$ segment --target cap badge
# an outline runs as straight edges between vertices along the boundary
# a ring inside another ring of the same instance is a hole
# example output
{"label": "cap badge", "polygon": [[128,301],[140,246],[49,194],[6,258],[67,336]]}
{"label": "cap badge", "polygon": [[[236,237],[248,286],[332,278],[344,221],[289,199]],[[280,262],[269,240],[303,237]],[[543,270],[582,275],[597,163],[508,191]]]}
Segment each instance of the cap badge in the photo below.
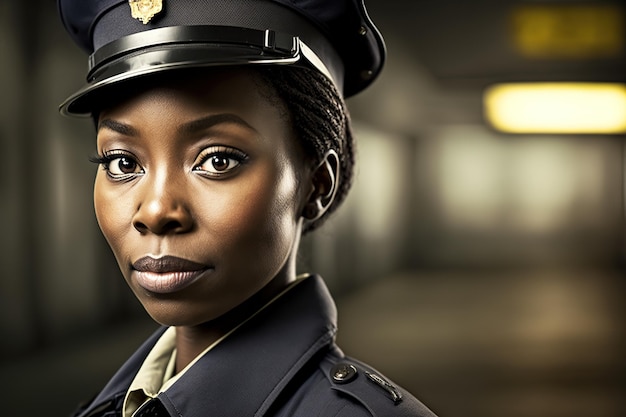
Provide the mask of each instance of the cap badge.
{"label": "cap badge", "polygon": [[129,0],[129,4],[131,9],[131,14],[133,18],[140,20],[143,24],[147,24],[152,18],[162,10],[162,0]]}

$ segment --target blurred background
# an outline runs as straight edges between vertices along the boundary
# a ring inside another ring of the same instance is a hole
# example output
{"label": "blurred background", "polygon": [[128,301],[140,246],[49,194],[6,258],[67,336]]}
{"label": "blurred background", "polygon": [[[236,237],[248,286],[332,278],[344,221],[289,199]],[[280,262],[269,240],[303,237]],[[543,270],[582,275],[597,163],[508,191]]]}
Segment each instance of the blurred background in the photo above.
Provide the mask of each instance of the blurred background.
{"label": "blurred background", "polygon": [[[626,122],[626,10],[621,1],[515,0],[367,0],[369,12],[386,38],[389,56],[381,78],[367,91],[348,101],[359,142],[359,163],[355,186],[345,205],[329,223],[303,241],[300,270],[321,272],[336,297],[340,316],[340,344],[347,353],[370,363],[407,388],[441,416],[488,417],[616,417],[626,415],[626,377],[624,309]],[[0,311],[0,398],[7,416],[68,415],[79,401],[91,397],[155,327],[127,288],[94,220],[91,193],[95,167],[87,161],[95,149],[91,121],[63,119],[56,110],[59,103],[83,83],[87,59],[62,30],[53,0],[1,0],[0,5],[0,188],[1,248]],[[517,95],[500,87],[522,83]]]}

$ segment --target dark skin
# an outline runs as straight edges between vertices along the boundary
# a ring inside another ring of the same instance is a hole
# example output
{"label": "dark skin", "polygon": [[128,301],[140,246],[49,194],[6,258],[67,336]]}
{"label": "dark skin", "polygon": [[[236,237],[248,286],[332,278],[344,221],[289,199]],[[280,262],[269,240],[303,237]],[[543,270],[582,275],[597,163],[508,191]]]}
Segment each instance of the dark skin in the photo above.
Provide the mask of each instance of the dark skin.
{"label": "dark skin", "polygon": [[116,258],[124,278],[149,314],[159,323],[176,327],[177,373],[206,348],[276,295],[296,279],[295,261],[303,223],[321,216],[331,202],[336,188],[337,156],[331,150],[321,163],[313,163],[295,138],[283,103],[269,98],[272,92],[247,70],[210,70],[201,77],[159,84],[99,113],[97,147],[102,168],[98,170],[94,190],[94,201],[98,223]]}

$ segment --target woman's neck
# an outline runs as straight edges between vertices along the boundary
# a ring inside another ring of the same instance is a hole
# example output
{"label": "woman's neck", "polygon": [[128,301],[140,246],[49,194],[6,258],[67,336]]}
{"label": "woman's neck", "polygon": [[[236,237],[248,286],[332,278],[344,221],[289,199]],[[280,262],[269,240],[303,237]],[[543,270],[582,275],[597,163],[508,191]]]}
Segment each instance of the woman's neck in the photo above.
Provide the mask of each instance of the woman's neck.
{"label": "woman's neck", "polygon": [[211,321],[194,326],[176,326],[176,373],[180,372],[200,354],[210,346],[215,343],[250,317],[284,290],[290,284],[295,281],[295,273],[278,275],[264,287],[236,308]]}

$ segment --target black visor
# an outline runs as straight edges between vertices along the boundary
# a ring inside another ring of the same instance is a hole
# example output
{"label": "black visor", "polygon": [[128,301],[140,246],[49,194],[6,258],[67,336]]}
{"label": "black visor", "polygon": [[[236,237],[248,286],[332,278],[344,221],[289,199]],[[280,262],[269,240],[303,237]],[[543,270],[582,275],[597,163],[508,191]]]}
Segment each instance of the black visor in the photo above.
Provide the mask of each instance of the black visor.
{"label": "black visor", "polygon": [[[297,37],[273,31],[224,26],[176,26],[135,33],[116,40],[102,47],[90,56],[87,84],[67,99],[59,108],[63,115],[87,115],[91,113],[93,106],[92,100],[96,93],[105,87],[117,85],[127,80],[175,69],[226,66],[257,65],[297,65],[318,70],[338,84],[343,68],[339,58],[326,57],[328,66],[306,45]],[[338,90],[342,91],[342,85],[337,85]]]}

